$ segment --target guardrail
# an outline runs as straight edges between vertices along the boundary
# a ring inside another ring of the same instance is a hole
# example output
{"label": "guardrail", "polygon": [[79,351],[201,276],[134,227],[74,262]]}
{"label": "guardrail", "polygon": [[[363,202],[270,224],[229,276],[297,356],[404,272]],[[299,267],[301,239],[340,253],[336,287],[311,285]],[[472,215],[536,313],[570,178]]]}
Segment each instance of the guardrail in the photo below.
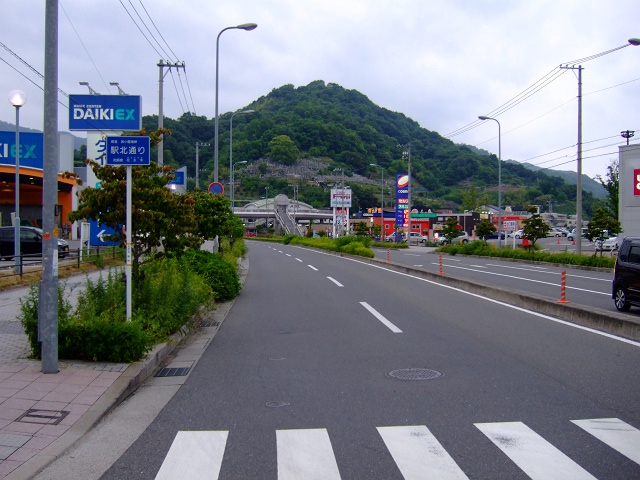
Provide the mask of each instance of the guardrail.
{"label": "guardrail", "polygon": [[[81,248],[72,249],[63,257],[59,257],[58,262],[60,266],[69,265],[76,265],[79,269],[82,263],[94,263],[100,258],[107,258],[116,259],[124,255],[124,249],[118,246],[109,246],[107,247],[93,246]],[[21,254],[19,257],[19,273],[15,273],[15,256],[7,261],[0,262],[0,275],[6,278],[14,276],[21,276],[24,274],[42,271],[42,255],[38,254]]]}

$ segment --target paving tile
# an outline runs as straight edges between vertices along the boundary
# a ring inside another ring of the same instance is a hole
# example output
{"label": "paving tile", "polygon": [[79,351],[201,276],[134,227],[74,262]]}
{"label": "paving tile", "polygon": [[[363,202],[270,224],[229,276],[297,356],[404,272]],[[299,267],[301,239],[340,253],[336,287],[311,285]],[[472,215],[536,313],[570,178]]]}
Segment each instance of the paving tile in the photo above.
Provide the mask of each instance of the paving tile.
{"label": "paving tile", "polygon": [[21,390],[22,389],[10,388],[6,388],[2,385],[0,385],[0,397],[3,398],[10,398]]}
{"label": "paving tile", "polygon": [[81,393],[83,395],[87,394],[92,395],[100,395],[104,394],[107,390],[107,386],[88,386],[88,387],[84,389]]}
{"label": "paving tile", "polygon": [[37,402],[30,408],[45,410],[55,411],[68,410],[69,402],[62,402],[46,401],[42,400]]}
{"label": "paving tile", "polygon": [[2,382],[2,387],[8,389],[15,389],[20,390],[28,386],[31,382],[27,381],[9,379]]}
{"label": "paving tile", "polygon": [[4,408],[3,406],[0,406],[0,419],[9,420],[13,421],[20,417],[27,409]]}
{"label": "paving tile", "polygon": [[23,464],[25,462],[19,461],[9,460],[5,460],[0,463],[0,477],[4,477]]}
{"label": "paving tile", "polygon": [[14,453],[17,449],[17,447],[14,447],[0,446],[0,460],[5,460]]}
{"label": "paving tile", "polygon": [[61,383],[57,388],[52,391],[55,392],[60,392],[77,393],[75,394],[81,393],[88,384],[84,385],[79,384],[75,384]]}
{"label": "paving tile", "polygon": [[2,433],[7,433],[12,432],[22,434],[26,434],[33,435],[39,431],[40,431],[44,424],[21,422],[16,422],[11,423],[2,429]]}
{"label": "paving tile", "polygon": [[37,434],[30,438],[30,439],[24,446],[28,448],[38,449],[41,450],[45,448],[59,437],[53,436],[45,436]]}
{"label": "paving tile", "polygon": [[27,372],[23,371],[14,374],[8,379],[10,380],[21,381],[33,382],[35,381],[43,375],[42,373],[35,373]]}
{"label": "paving tile", "polygon": [[115,378],[105,378],[101,377],[97,378],[92,382],[91,382],[90,386],[107,387],[111,386],[117,379],[120,375],[119,373]]}
{"label": "paving tile", "polygon": [[65,425],[59,424],[57,425],[45,425],[39,430],[38,435],[46,435],[56,437],[58,437],[65,433],[72,425]]}
{"label": "paving tile", "polygon": [[100,397],[100,395],[93,395],[81,393],[71,402],[71,405],[77,404],[86,405],[93,405]]}
{"label": "paving tile", "polygon": [[55,391],[47,394],[40,400],[47,402],[61,402],[70,403],[79,393],[69,393],[61,391]]}
{"label": "paving tile", "polygon": [[69,411],[71,416],[71,414],[78,414],[82,415],[88,411],[91,405],[76,403],[70,403],[65,409],[65,411]]}
{"label": "paving tile", "polygon": [[9,399],[2,403],[3,407],[14,409],[22,409],[26,410],[31,408],[36,402],[36,400],[27,400],[13,397]]}
{"label": "paving tile", "polygon": [[42,451],[41,449],[37,449],[29,448],[22,447],[17,449],[13,454],[9,456],[7,460],[17,461],[24,462],[28,460],[34,456]]}
{"label": "paving tile", "polygon": [[22,435],[11,433],[7,433],[0,431],[0,446],[20,447],[26,444],[31,438],[30,436]]}
{"label": "paving tile", "polygon": [[35,390],[30,386],[16,393],[12,398],[19,399],[32,400],[36,401],[41,399],[49,393],[45,391],[41,391]]}

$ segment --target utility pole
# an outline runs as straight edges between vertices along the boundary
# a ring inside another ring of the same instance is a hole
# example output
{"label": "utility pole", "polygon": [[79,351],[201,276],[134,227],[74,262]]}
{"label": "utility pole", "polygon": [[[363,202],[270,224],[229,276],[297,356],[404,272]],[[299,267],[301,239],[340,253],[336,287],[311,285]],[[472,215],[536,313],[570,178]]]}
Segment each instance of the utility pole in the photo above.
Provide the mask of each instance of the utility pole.
{"label": "utility pole", "polygon": [[583,68],[581,65],[577,66],[560,65],[561,70],[562,69],[578,70],[578,131],[577,154],[577,168],[576,191],[576,246],[575,253],[581,255],[582,227],[582,143],[582,72]]}
{"label": "utility pole", "polygon": [[196,169],[195,176],[195,183],[196,181],[195,189],[198,190],[199,188],[199,147],[211,146],[209,145],[211,144],[198,142],[195,144],[196,148],[196,156],[195,171]]}
{"label": "utility pole", "polygon": [[[163,69],[166,67],[170,70],[172,68],[181,68],[185,70],[185,62],[177,62],[173,63],[169,62],[165,62],[161,59],[158,64],[159,70],[159,102],[158,125],[160,131],[163,127],[163,81],[166,74]],[[157,163],[159,166],[163,166],[163,135],[160,135],[158,142],[158,156]]]}

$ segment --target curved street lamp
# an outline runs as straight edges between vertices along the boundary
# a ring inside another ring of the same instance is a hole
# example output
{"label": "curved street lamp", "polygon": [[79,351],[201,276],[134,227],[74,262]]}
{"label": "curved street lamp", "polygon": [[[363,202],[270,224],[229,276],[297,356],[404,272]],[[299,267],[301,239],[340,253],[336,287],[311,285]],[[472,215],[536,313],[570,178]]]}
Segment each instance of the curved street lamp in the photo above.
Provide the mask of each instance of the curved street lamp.
{"label": "curved street lamp", "polygon": [[215,86],[215,116],[214,139],[214,182],[218,182],[218,160],[219,156],[218,147],[218,123],[219,119],[218,112],[218,88],[219,66],[219,42],[221,34],[226,31],[232,29],[238,29],[248,31],[254,30],[258,25],[254,23],[246,23],[235,26],[227,27],[220,31],[217,37],[216,44],[216,63]]}
{"label": "curved street lamp", "polygon": [[16,113],[16,126],[15,149],[15,207],[14,230],[14,257],[15,267],[14,269],[16,274],[21,274],[20,241],[20,217],[19,213],[20,201],[20,181],[19,177],[20,165],[20,148],[19,125],[19,109],[26,103],[27,99],[26,94],[19,90],[15,90],[10,93],[8,98],[11,104],[15,107]]}
{"label": "curved street lamp", "polygon": [[500,122],[496,119],[491,117],[483,116],[477,117],[481,120],[491,120],[495,121],[498,125],[499,135],[499,147],[498,164],[499,168],[498,172],[499,174],[498,197],[498,239],[497,244],[498,248],[501,248],[501,243],[502,221],[501,215],[502,211],[502,191],[501,168],[501,129]]}

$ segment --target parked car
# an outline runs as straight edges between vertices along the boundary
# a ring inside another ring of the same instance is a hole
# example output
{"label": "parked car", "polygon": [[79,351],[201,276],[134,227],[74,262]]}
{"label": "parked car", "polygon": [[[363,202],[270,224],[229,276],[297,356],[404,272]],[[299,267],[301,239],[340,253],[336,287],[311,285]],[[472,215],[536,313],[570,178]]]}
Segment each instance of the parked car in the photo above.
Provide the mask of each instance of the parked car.
{"label": "parked car", "polygon": [[425,245],[427,241],[427,237],[418,232],[411,232],[409,237],[410,241],[411,244],[415,243]]}
{"label": "parked car", "polygon": [[618,237],[616,236],[617,237],[612,237],[608,238],[602,242],[601,249],[604,250],[609,251],[618,248]]}
{"label": "parked car", "polygon": [[[524,234],[524,230],[522,229],[518,229],[520,230],[517,230],[508,234],[507,236],[510,238],[514,238],[518,239],[522,238]],[[497,232],[496,234],[496,239],[497,237]]]}
{"label": "parked car", "polygon": [[612,296],[616,308],[620,311],[628,311],[631,306],[640,306],[640,238],[636,237],[625,237],[622,242],[619,249],[619,254],[616,260],[612,285]]}
{"label": "parked car", "polygon": [[548,231],[546,236],[549,237],[566,237],[567,233],[557,227],[552,227],[550,231],[549,232]]}
{"label": "parked car", "polygon": [[[42,239],[43,233],[41,229],[36,227],[20,226],[20,251],[21,255],[42,255]],[[0,258],[9,259],[14,258],[15,248],[15,229],[12,225],[7,227],[0,227]],[[58,238],[58,253],[60,258],[66,257],[69,253],[69,246],[68,241]]]}
{"label": "parked car", "polygon": [[[493,233],[482,238],[486,241],[487,240],[497,240],[498,238],[498,233],[497,231]],[[500,239],[504,240],[506,239],[505,232],[503,231],[501,232],[500,233]]]}
{"label": "parked car", "polygon": [[404,232],[397,232],[399,233],[392,232],[392,233],[388,235],[385,237],[385,241],[390,242],[396,242],[396,243],[404,241]]}
{"label": "parked car", "polygon": [[[460,231],[458,237],[454,238],[452,243],[468,243],[469,239],[469,237],[468,233],[464,231]],[[440,235],[436,241],[439,245],[443,245],[449,242],[447,238],[447,237],[442,234],[440,234]]]}
{"label": "parked car", "polygon": [[[567,239],[570,241],[573,241],[576,237],[577,231],[575,228],[571,230],[571,232],[567,235]],[[583,228],[581,231],[581,238],[585,238],[586,228]]]}

